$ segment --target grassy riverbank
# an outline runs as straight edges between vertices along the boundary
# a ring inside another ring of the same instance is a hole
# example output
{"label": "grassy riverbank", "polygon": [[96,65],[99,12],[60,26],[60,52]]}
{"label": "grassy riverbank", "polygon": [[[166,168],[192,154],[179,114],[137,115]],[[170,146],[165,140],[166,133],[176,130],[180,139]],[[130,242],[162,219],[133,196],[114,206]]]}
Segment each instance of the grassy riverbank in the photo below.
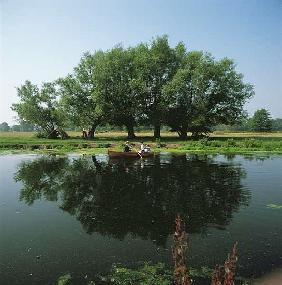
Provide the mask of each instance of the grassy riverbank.
{"label": "grassy riverbank", "polygon": [[[179,139],[176,133],[166,132],[162,133],[162,138],[159,140],[153,140],[152,133],[146,132],[136,133],[137,137],[131,142],[134,147],[138,148],[141,141],[150,145],[155,152],[171,152],[184,153],[188,152],[197,153],[259,153],[263,152],[268,153],[282,153],[282,132],[272,133],[233,133],[215,132],[211,134],[209,138],[205,138],[197,141],[189,140],[184,141]],[[98,133],[94,140],[85,140],[80,137],[81,134],[76,132],[70,132],[70,139],[65,140],[55,139],[37,139],[34,133],[7,132],[2,132],[0,135],[0,153],[7,153],[83,153],[87,154],[102,153],[106,153],[109,148],[112,149],[121,150],[127,134],[123,132],[114,132]]]}

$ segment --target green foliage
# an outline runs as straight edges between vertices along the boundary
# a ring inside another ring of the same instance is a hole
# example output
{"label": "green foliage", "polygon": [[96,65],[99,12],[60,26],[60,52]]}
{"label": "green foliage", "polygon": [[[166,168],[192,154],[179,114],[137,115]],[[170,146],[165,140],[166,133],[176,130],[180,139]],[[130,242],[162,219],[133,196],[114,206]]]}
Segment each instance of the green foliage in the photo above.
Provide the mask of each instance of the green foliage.
{"label": "green foliage", "polygon": [[237,145],[235,140],[231,138],[229,139],[227,139],[226,143],[226,147],[236,147]]}
{"label": "green foliage", "polygon": [[160,138],[156,138],[155,143],[156,141],[156,145],[159,149],[161,146],[161,142]]}
{"label": "green foliage", "polygon": [[271,131],[272,127],[272,123],[270,114],[268,110],[264,109],[258,109],[254,114],[251,120],[251,129],[254,131],[263,132],[267,132]]}
{"label": "green foliage", "polygon": [[138,95],[134,88],[135,79],[137,70],[134,67],[133,59],[135,55],[135,48],[124,49],[122,46],[118,46],[104,53],[97,65],[97,71],[93,77],[96,83],[95,94],[100,109],[108,123],[116,125],[125,125],[128,130],[128,137],[133,139],[134,135],[133,128],[137,116],[138,106]]}
{"label": "green foliage", "polygon": [[182,57],[185,52],[185,48],[183,44],[179,43],[175,50],[169,46],[167,35],[161,37],[157,37],[148,45],[143,48],[142,59],[139,63],[138,69],[140,70],[139,77],[139,83],[142,87],[143,101],[143,113],[154,127],[154,137],[156,138],[160,137],[160,127],[163,121],[164,115],[166,111],[166,107],[163,96],[162,90],[166,83],[168,83],[172,78],[181,62]]}
{"label": "green foliage", "polygon": [[201,138],[215,128],[234,130],[241,130],[270,131],[272,123],[274,130],[282,129],[281,119],[271,120],[269,112],[264,109],[258,110],[252,119],[248,120],[243,109],[244,103],[254,95],[253,86],[244,82],[243,75],[237,72],[235,64],[231,59],[225,58],[217,60],[210,54],[199,51],[188,51],[182,42],[171,48],[167,36],[158,36],[148,43],[141,43],[133,47],[125,48],[120,45],[106,51],[97,51],[92,54],[85,53],[72,73],[51,83],[45,83],[39,88],[28,81],[18,89],[19,103],[13,104],[12,109],[17,112],[20,120],[35,126],[40,133],[39,137],[45,137],[57,127],[61,128],[66,127],[91,129],[93,134],[99,124],[102,128],[109,125],[121,127],[125,126],[128,132],[128,138],[135,138],[134,127],[147,125],[154,128],[154,138],[159,138],[162,125],[168,126],[179,134],[181,139],[187,139],[187,133],[192,133],[192,138]]}
{"label": "green foliage", "polygon": [[9,123],[4,122],[0,124],[0,132],[16,131],[17,132],[29,132],[34,130],[34,126],[31,124],[25,123],[27,122],[20,121],[20,124],[18,125],[14,125],[10,127],[8,124]]}
{"label": "green foliage", "polygon": [[278,119],[273,119],[272,122],[272,130],[275,131],[282,131],[282,119],[280,118],[276,118]]}
{"label": "green foliage", "polygon": [[6,132],[10,130],[10,128],[7,122],[4,122],[0,124],[0,131],[2,132]]}
{"label": "green foliage", "polygon": [[20,102],[12,105],[12,110],[16,111],[21,121],[31,124],[36,126],[38,132],[42,134],[43,137],[47,137],[53,134],[56,135],[55,131],[54,133],[55,128],[64,126],[65,119],[64,115],[59,106],[57,98],[58,95],[56,91],[55,85],[52,83],[44,83],[40,89],[35,85],[33,85],[30,81],[26,81],[25,84],[18,88],[17,87],[17,91]]}
{"label": "green foliage", "polygon": [[188,131],[191,131],[193,136],[197,137],[201,134],[209,131],[211,127],[220,124],[234,124],[240,122],[245,115],[243,108],[244,103],[253,95],[253,87],[249,84],[243,83],[243,76],[235,71],[235,66],[232,60],[226,58],[217,62],[210,54],[195,51],[187,54],[184,60],[184,65],[178,69],[175,75],[171,81],[167,83],[163,90],[168,108],[166,120],[173,130],[177,131],[182,138],[186,137]]}
{"label": "green foliage", "polygon": [[273,204],[269,204],[268,203],[267,208],[274,209],[282,209],[282,205]]}
{"label": "green foliage", "polygon": [[69,75],[64,78],[60,78],[57,82],[61,99],[61,103],[63,111],[67,116],[67,119],[70,125],[77,126],[81,128],[92,128],[95,130],[96,126],[101,123],[102,115],[100,108],[97,103],[97,100],[95,94],[96,83],[94,79],[95,74],[97,71],[97,66],[99,61],[103,56],[103,52],[99,51],[93,54],[85,53],[81,59],[79,64],[74,69],[73,74]]}
{"label": "green foliage", "polygon": [[150,265],[149,263],[145,263],[144,266],[137,269],[130,269],[123,267],[114,267],[112,274],[107,277],[106,279],[110,280],[113,284],[122,285],[171,285],[173,281],[172,274],[170,270],[166,270],[164,264],[158,263],[154,265]]}
{"label": "green foliage", "polygon": [[27,123],[23,121],[22,122],[21,120],[19,125],[13,125],[11,128],[12,131],[27,132],[34,131],[34,126],[31,124]]}
{"label": "green foliage", "polygon": [[242,143],[241,145],[244,147],[249,148],[260,148],[262,145],[262,141],[260,141],[252,138],[250,139],[245,139]]}
{"label": "green foliage", "polygon": [[71,280],[72,278],[70,274],[68,273],[59,277],[58,282],[57,284],[60,285],[71,285]]}

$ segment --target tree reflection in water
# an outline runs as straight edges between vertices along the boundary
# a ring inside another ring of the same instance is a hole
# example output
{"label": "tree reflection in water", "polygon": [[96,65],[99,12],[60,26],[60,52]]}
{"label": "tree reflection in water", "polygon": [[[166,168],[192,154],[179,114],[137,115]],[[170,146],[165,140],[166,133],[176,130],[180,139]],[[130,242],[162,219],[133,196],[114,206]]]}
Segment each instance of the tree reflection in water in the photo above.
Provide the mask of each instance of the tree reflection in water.
{"label": "tree reflection in water", "polygon": [[186,229],[189,233],[206,231],[207,227],[215,227],[224,228],[231,221],[233,213],[237,211],[241,205],[247,205],[250,198],[249,192],[241,186],[241,182],[244,172],[240,166],[229,163],[220,163],[207,156],[203,157],[186,156],[156,156],[152,159],[140,160],[121,160],[105,162],[100,162],[94,157],[75,158],[44,156],[29,162],[22,162],[15,176],[15,180],[23,183],[20,199],[30,206],[36,199],[44,198],[49,201],[57,201],[60,208],[74,216],[79,220],[87,233],[97,232],[103,235],[109,235],[122,240],[127,234],[155,241],[159,245],[165,245],[168,235],[173,233],[175,217],[178,212],[186,223]]}

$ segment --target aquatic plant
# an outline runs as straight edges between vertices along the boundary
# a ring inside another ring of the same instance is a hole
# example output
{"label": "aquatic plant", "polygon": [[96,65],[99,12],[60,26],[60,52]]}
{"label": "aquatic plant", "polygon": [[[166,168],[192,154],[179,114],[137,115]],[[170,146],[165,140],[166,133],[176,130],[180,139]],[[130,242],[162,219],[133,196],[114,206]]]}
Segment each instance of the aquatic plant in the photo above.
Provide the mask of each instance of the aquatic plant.
{"label": "aquatic plant", "polygon": [[174,243],[172,252],[174,263],[174,271],[175,285],[191,285],[191,282],[188,273],[188,269],[186,263],[187,238],[187,234],[185,231],[184,225],[179,215],[176,217],[175,224]]}
{"label": "aquatic plant", "polygon": [[211,285],[234,285],[236,265],[237,259],[237,242],[236,242],[233,247],[233,248],[230,255],[229,253],[228,256],[224,264],[224,266],[216,265],[215,269],[212,276],[212,281]]}
{"label": "aquatic plant", "polygon": [[163,263],[159,263],[152,265],[146,262],[143,266],[136,269],[130,269],[123,267],[118,267],[114,266],[112,274],[102,279],[102,281],[109,282],[110,284],[123,285],[131,285],[135,284],[142,285],[170,285],[172,280],[171,275],[171,271],[165,269],[165,265]]}
{"label": "aquatic plant", "polygon": [[72,278],[70,274],[68,273],[66,273],[66,274],[59,277],[58,282],[57,284],[60,285],[70,285],[70,283]]}
{"label": "aquatic plant", "polygon": [[[174,244],[172,252],[174,263],[174,277],[175,285],[191,285],[192,283],[189,276],[189,271],[186,262],[187,240],[187,234],[185,230],[184,224],[179,215],[177,215],[175,222]],[[216,265],[215,269],[212,276],[212,281],[211,285],[234,285],[236,265],[237,259],[237,241],[233,247],[231,252],[228,256],[223,266]]]}
{"label": "aquatic plant", "polygon": [[274,204],[269,204],[265,206],[268,208],[273,209],[282,209],[282,205]]}

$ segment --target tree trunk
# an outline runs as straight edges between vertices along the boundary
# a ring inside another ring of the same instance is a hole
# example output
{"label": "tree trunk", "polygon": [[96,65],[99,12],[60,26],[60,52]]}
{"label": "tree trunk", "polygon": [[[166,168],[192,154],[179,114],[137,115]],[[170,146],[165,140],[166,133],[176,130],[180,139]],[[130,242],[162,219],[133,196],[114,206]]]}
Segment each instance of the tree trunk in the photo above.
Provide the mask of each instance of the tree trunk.
{"label": "tree trunk", "polygon": [[88,133],[88,139],[93,139],[94,138],[97,125],[92,125]]}
{"label": "tree trunk", "polygon": [[50,127],[46,132],[48,140],[49,139],[56,139],[58,137],[58,133],[56,129],[54,127]]}
{"label": "tree trunk", "polygon": [[130,124],[126,125],[126,126],[128,134],[127,138],[130,139],[132,139],[136,137],[134,132],[134,128],[133,124]]}
{"label": "tree trunk", "polygon": [[82,137],[85,139],[87,139],[87,132],[84,128],[82,131]]}
{"label": "tree trunk", "polygon": [[194,131],[194,133],[193,131],[191,136],[193,140],[198,140],[204,137],[204,134],[202,132],[198,132]]}
{"label": "tree trunk", "polygon": [[159,139],[161,137],[160,133],[160,129],[161,127],[159,123],[158,123],[154,125],[154,137],[155,139]]}
{"label": "tree trunk", "polygon": [[183,140],[187,140],[188,136],[187,135],[187,131],[183,130],[179,130],[181,131],[178,131],[179,138]]}

